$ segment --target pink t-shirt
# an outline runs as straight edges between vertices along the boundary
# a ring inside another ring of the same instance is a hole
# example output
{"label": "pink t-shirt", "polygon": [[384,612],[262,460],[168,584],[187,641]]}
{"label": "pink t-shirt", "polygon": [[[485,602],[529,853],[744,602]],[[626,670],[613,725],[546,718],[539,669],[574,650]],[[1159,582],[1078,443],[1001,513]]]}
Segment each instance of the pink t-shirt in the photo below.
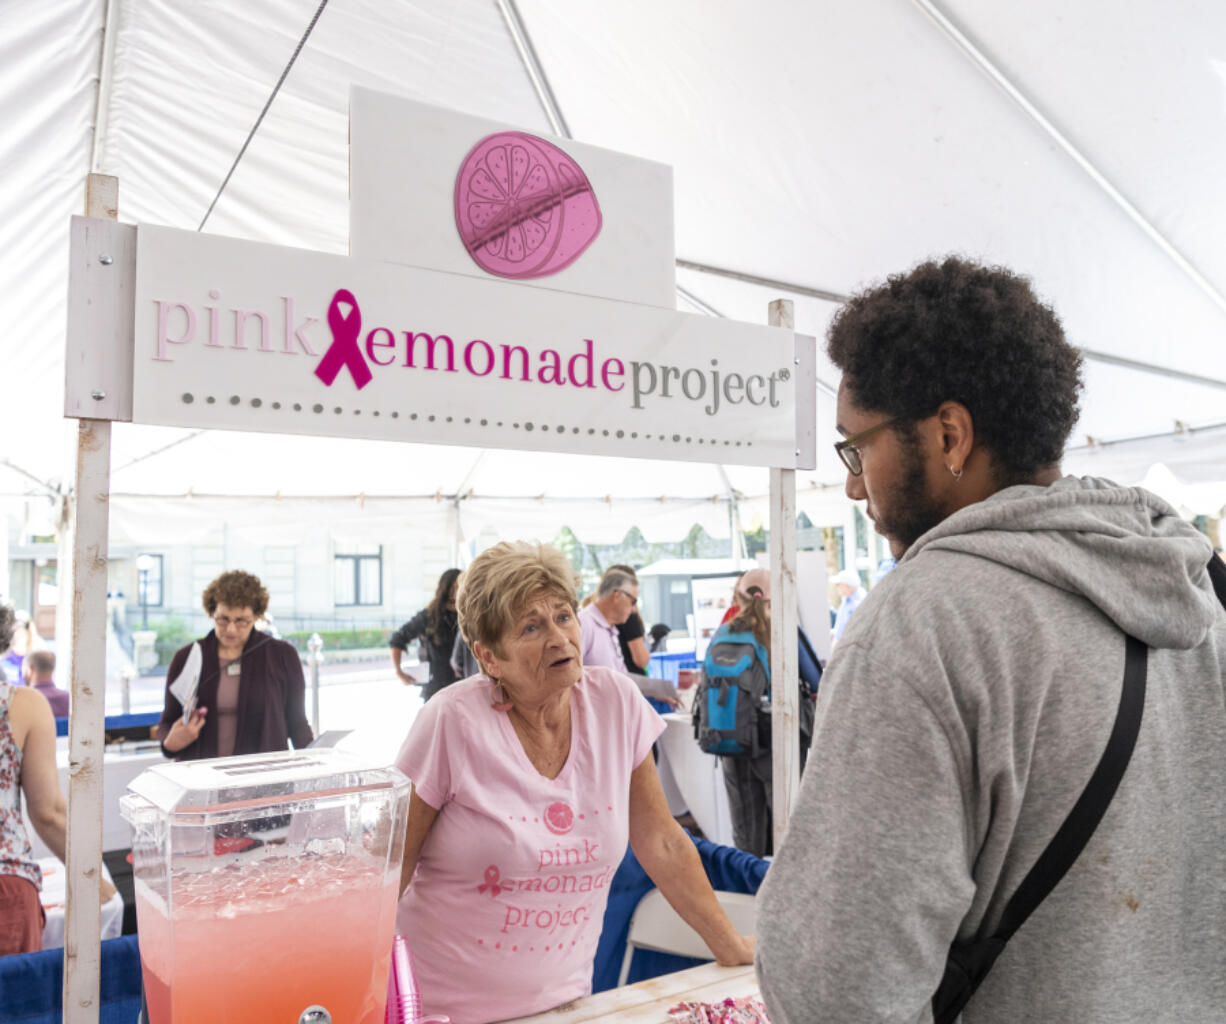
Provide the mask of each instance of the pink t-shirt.
{"label": "pink t-shirt", "polygon": [[629,784],[632,771],[646,758],[665,724],[623,673],[591,666],[571,692],[572,734],[570,754],[556,780],[543,778],[532,766],[506,714],[492,710],[490,681],[479,675],[441,690],[419,713],[395,763],[413,782],[420,798],[440,810],[421,851],[413,880],[397,907],[397,932],[406,936],[414,957],[426,1013],[447,1013],[454,1024],[477,1024],[535,1013],[588,994],[610,881],[625,853],[629,830]]}

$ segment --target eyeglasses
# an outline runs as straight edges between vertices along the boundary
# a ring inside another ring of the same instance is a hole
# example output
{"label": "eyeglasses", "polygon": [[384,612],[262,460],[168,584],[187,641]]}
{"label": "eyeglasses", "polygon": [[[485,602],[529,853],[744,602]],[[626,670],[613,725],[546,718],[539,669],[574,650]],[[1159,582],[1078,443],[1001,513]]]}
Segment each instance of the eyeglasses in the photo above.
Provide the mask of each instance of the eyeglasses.
{"label": "eyeglasses", "polygon": [[245,618],[241,617],[232,619],[227,616],[215,616],[213,620],[218,628],[225,629],[232,625],[241,630],[253,625],[253,620],[249,618]]}
{"label": "eyeglasses", "polygon": [[861,475],[863,471],[862,455],[859,446],[870,437],[878,432],[899,422],[905,417],[899,416],[882,422],[868,429],[834,444],[834,449],[842,462],[850,473],[855,476]]}
{"label": "eyeglasses", "polygon": [[618,592],[622,594],[628,598],[632,606],[637,606],[638,597],[623,589],[619,588]]}

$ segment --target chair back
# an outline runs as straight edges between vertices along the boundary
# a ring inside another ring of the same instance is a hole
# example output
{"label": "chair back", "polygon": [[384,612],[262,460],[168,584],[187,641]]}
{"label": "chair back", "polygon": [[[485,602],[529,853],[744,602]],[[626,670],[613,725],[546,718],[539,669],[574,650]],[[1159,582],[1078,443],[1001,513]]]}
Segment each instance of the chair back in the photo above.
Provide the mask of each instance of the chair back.
{"label": "chair back", "polygon": [[[0,957],[0,1024],[61,1024],[63,1019],[62,1002],[63,949],[54,948],[38,952]],[[101,942],[101,976],[98,1011],[98,1024],[135,1024],[141,1004],[141,974],[137,936],[128,935]]]}
{"label": "chair back", "polygon": [[[626,984],[635,948],[695,958],[711,960],[711,953],[705,942],[693,928],[685,922],[667,901],[658,889],[652,889],[643,896],[631,919],[618,985]],[[748,894],[716,890],[714,894],[739,934],[752,934],[754,929],[755,896]]]}

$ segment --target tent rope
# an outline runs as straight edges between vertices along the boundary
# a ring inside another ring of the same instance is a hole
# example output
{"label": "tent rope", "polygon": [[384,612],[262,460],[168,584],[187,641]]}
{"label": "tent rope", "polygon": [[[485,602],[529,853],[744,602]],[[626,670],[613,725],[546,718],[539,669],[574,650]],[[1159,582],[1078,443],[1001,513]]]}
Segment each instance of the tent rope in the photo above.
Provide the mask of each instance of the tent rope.
{"label": "tent rope", "polygon": [[329,1],[321,0],[319,5],[299,41],[267,100],[202,219],[196,231],[203,229],[213,210],[246,152],[249,145],[261,125],[263,120]]}

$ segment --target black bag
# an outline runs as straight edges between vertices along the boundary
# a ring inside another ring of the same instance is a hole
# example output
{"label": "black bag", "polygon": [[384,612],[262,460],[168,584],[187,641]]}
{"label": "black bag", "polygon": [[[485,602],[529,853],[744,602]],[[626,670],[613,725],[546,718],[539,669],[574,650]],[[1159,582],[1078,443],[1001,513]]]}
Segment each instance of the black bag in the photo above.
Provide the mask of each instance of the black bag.
{"label": "black bag", "polygon": [[1126,659],[1122,692],[1113,731],[1092,777],[1071,812],[1008,903],[994,936],[951,945],[942,979],[932,1001],[934,1024],[953,1024],[1015,932],[1057,884],[1077,858],[1099,824],[1127,768],[1140,727],[1144,705],[1147,671],[1147,647],[1138,640],[1126,635]]}
{"label": "black bag", "polygon": [[[800,738],[800,753],[802,770],[812,738],[815,716],[815,706],[812,689],[807,681],[802,677],[798,677],[798,697],[797,714]],[[772,707],[767,702],[762,708],[758,718],[759,744],[766,750],[771,749],[772,737]]]}

